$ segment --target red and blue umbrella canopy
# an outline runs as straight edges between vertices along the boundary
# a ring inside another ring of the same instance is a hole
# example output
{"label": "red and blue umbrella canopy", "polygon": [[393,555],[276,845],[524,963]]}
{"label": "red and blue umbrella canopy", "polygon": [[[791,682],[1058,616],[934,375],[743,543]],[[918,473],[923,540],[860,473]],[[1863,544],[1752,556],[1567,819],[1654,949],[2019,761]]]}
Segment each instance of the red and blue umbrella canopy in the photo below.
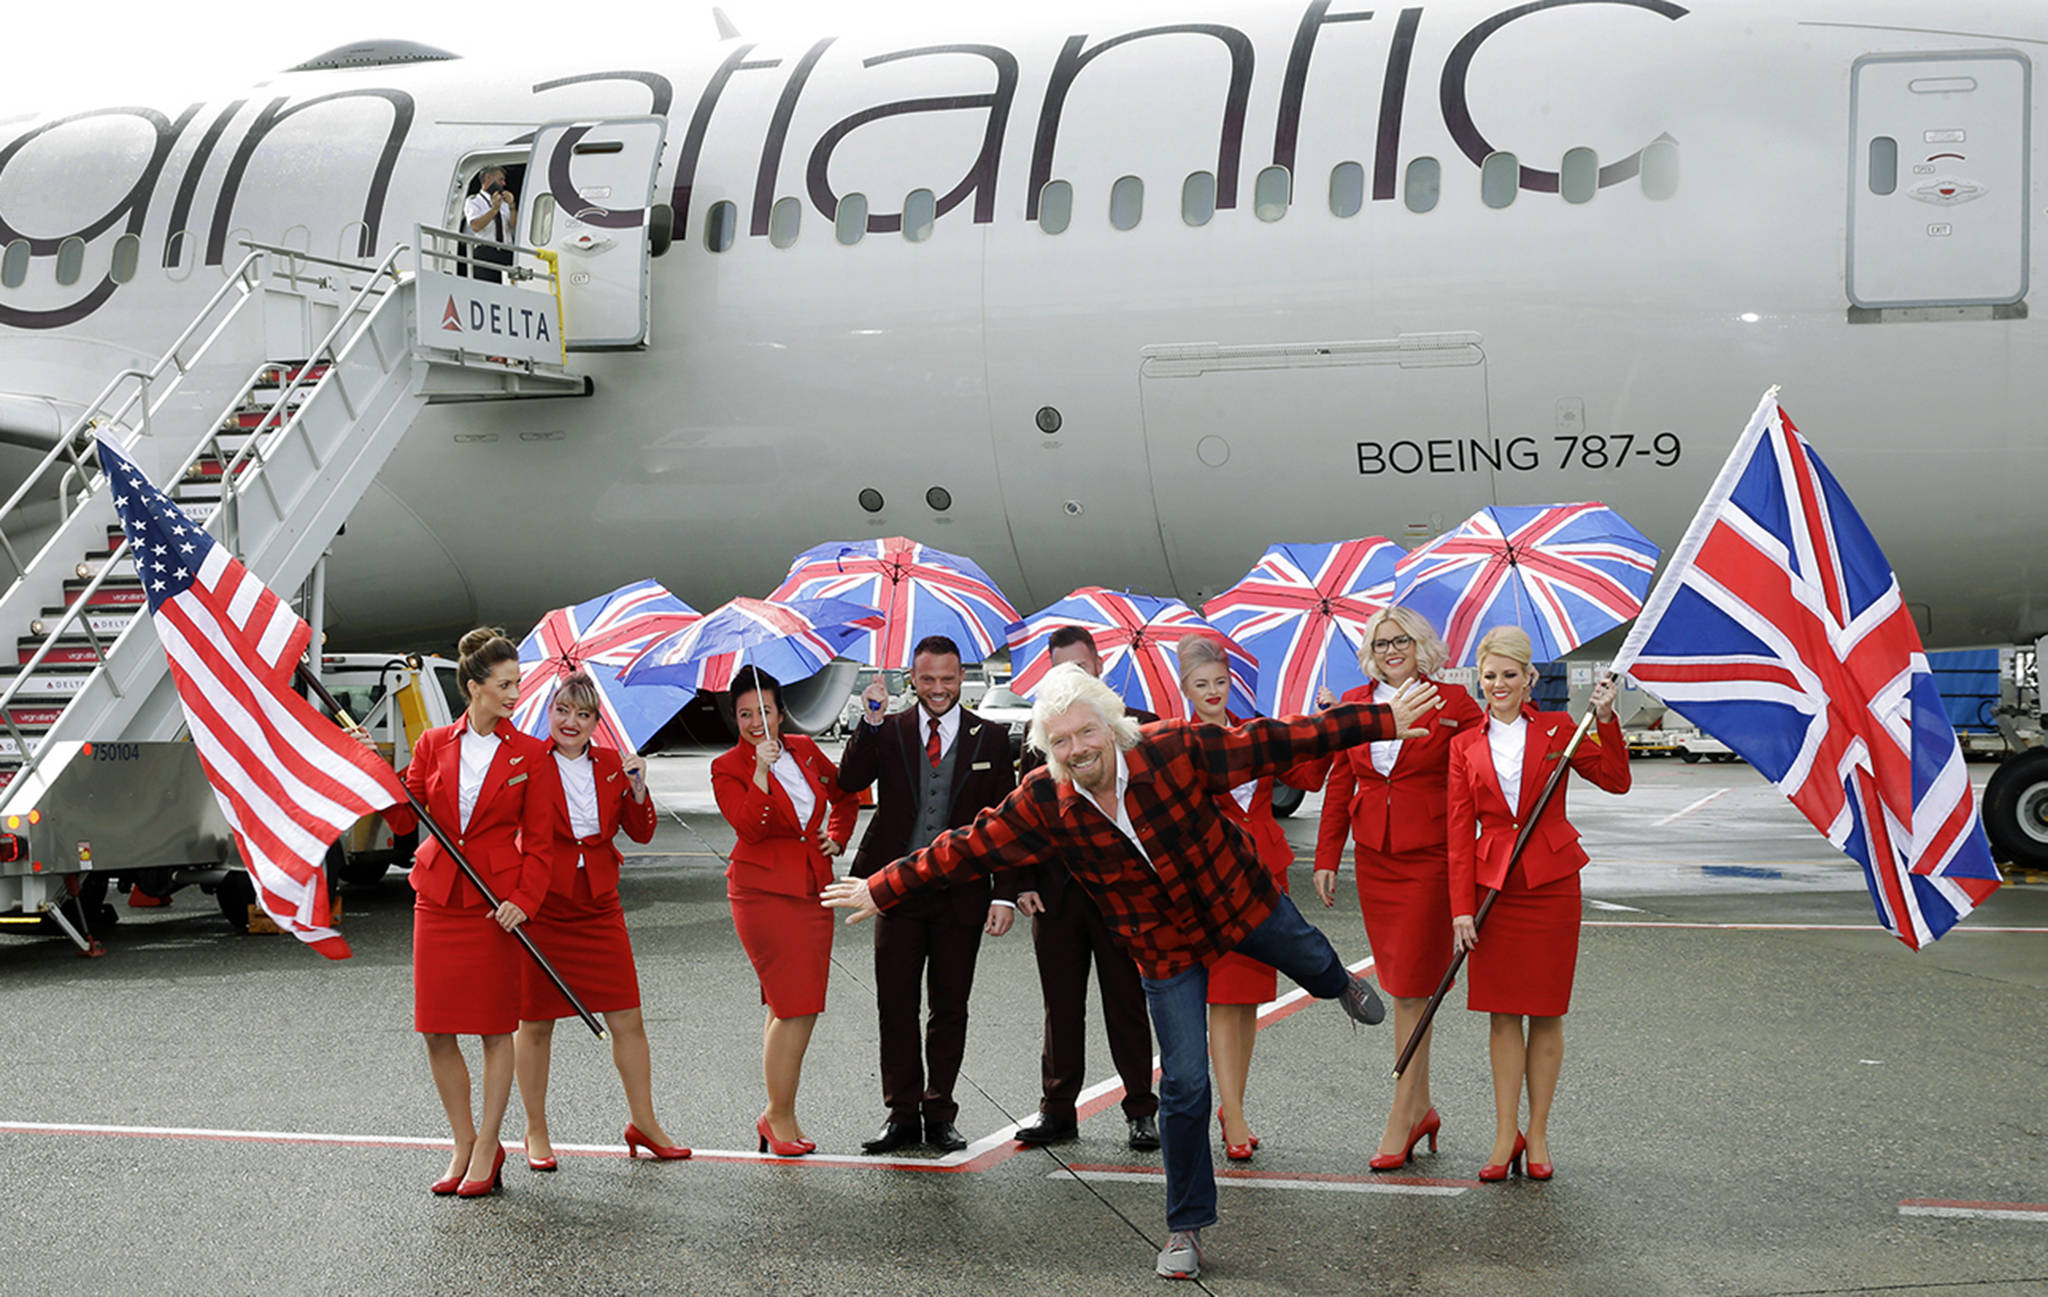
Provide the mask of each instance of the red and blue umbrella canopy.
{"label": "red and blue umbrella canopy", "polygon": [[844,655],[875,666],[908,670],[915,645],[929,635],[946,635],[960,646],[963,662],[981,662],[1003,642],[1004,629],[1020,616],[990,578],[973,560],[935,549],[901,536],[879,540],[827,542],[799,554],[781,585],[769,597],[775,600],[837,598],[867,605],[883,613],[883,626],[853,641]]}
{"label": "red and blue umbrella canopy", "polygon": [[1604,504],[1590,502],[1547,506],[1483,508],[1460,526],[1401,559],[1397,566],[1395,603],[1424,615],[1442,630],[1452,664],[1470,665],[1479,639],[1494,626],[1517,624],[1529,634],[1536,662],[1555,660],[1640,612],[1660,553],[1657,546]]}
{"label": "red and blue umbrella canopy", "polygon": [[1257,715],[1258,664],[1245,649],[1178,600],[1086,586],[1007,629],[1013,674],[1009,688],[1028,698],[1051,666],[1048,641],[1054,631],[1065,625],[1081,626],[1092,634],[1102,664],[1101,678],[1128,704],[1165,717],[1187,716],[1187,703],[1179,688],[1177,644],[1184,635],[1202,631],[1223,644],[1232,671],[1228,708],[1237,716]]}
{"label": "red and blue umbrella canopy", "polygon": [[702,615],[653,580],[644,580],[579,604],[548,612],[520,644],[521,686],[513,721],[523,731],[544,739],[549,731],[549,708],[561,682],[579,669],[586,669],[599,694],[600,712],[594,741],[626,752],[638,751],[690,698],[690,690],[659,687],[627,688],[619,679],[620,672],[647,646],[696,622]]}
{"label": "red and blue umbrella canopy", "polygon": [[1202,605],[1207,619],[1255,657],[1259,665],[1258,704],[1261,711],[1274,717],[1311,713],[1315,688],[1326,683],[1336,695],[1366,683],[1357,661],[1366,622],[1393,600],[1396,562],[1406,552],[1388,538],[1378,536],[1332,543],[1289,543],[1272,545],[1245,578]]}
{"label": "red and blue umbrella canopy", "polygon": [[646,647],[622,675],[627,685],[662,684],[698,691],[727,689],[742,666],[754,666],[784,684],[810,677],[842,653],[858,636],[880,629],[881,616],[875,609],[843,600],[812,599],[781,602],[741,597],[729,601],[690,627]]}

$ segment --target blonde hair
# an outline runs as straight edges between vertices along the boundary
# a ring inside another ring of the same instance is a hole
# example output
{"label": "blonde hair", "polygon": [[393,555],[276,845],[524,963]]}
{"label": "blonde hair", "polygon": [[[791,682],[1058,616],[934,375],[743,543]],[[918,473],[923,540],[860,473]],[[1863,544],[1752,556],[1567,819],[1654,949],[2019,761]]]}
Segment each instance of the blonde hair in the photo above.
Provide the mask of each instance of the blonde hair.
{"label": "blonde hair", "polygon": [[1182,637],[1175,645],[1178,664],[1178,677],[1183,689],[1194,672],[1206,666],[1223,665],[1228,669],[1227,656],[1220,642],[1212,635],[1195,632]]}
{"label": "blonde hair", "polygon": [[1487,631],[1478,644],[1473,661],[1478,666],[1487,656],[1497,656],[1509,659],[1521,665],[1529,675],[1532,683],[1536,676],[1532,660],[1533,652],[1529,635],[1517,626],[1496,626]]}
{"label": "blonde hair", "polygon": [[564,678],[558,686],[553,701],[566,703],[571,706],[596,714],[601,711],[599,694],[593,678],[585,671],[579,669]]}
{"label": "blonde hair", "polygon": [[1390,623],[1398,633],[1411,637],[1415,664],[1419,675],[1432,676],[1442,668],[1448,659],[1448,649],[1426,617],[1407,607],[1389,606],[1374,614],[1365,624],[1358,656],[1359,665],[1369,678],[1385,684],[1385,677],[1376,667],[1372,645]]}
{"label": "blonde hair", "polygon": [[1064,663],[1049,670],[1034,693],[1032,713],[1027,740],[1029,747],[1045,756],[1047,767],[1055,781],[1071,782],[1071,774],[1060,759],[1051,752],[1046,732],[1050,721],[1077,706],[1091,706],[1109,730],[1118,750],[1129,750],[1141,738],[1139,724],[1127,714],[1122,698],[1076,663]]}

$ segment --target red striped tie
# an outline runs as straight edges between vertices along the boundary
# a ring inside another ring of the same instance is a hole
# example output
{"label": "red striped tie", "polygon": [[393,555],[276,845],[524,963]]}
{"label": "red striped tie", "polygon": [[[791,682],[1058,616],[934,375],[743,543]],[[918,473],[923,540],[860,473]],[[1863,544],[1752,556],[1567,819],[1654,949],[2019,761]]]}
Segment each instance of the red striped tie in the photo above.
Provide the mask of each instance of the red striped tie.
{"label": "red striped tie", "polygon": [[933,769],[937,769],[941,760],[941,745],[939,729],[940,721],[936,718],[929,718],[929,731],[926,747],[926,753],[929,765]]}

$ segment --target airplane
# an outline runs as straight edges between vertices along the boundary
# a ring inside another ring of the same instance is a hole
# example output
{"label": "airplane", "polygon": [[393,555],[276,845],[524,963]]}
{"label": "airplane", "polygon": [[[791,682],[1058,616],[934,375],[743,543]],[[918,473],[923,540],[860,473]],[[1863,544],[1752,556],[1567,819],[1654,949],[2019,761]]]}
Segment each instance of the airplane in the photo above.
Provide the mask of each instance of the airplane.
{"label": "airplane", "polygon": [[[1605,500],[1669,550],[1763,389],[1774,383],[1888,551],[1928,646],[2033,645],[2048,633],[2048,586],[2029,524],[2048,465],[2048,327],[2030,319],[2033,52],[2048,44],[2048,12],[2019,0],[1522,0],[1191,0],[1105,9],[1081,21],[964,9],[906,37],[852,29],[792,42],[632,33],[611,60],[483,65],[406,41],[364,42],[200,102],[144,103],[0,123],[0,477],[55,443],[112,372],[157,358],[253,240],[368,264],[424,225],[451,226],[484,167],[512,170],[521,240],[564,258],[582,399],[435,405],[410,429],[332,547],[323,604],[331,648],[444,643],[480,620],[523,628],[547,609],[649,575],[700,607],[774,586],[793,554],[824,539],[904,534],[974,557],[1024,609],[1093,583],[1204,598],[1241,576],[1271,541],[1381,534],[1418,545],[1485,505]],[[2006,762],[2007,839],[2048,861],[2048,753]]]}

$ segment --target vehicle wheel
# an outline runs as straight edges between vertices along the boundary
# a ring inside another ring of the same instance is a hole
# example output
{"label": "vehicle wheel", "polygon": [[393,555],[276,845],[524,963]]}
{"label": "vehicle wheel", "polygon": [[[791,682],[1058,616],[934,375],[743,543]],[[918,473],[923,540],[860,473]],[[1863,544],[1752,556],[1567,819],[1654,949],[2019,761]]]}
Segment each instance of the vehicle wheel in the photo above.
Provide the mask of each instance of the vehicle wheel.
{"label": "vehicle wheel", "polygon": [[1679,749],[1678,754],[1685,763],[1690,764],[1696,764],[1700,759],[1700,754],[1688,749]]}
{"label": "vehicle wheel", "polygon": [[326,855],[324,865],[331,890],[344,883],[351,885],[372,886],[381,881],[388,868],[388,862],[380,855],[352,856],[337,842],[330,845]]}
{"label": "vehicle wheel", "polygon": [[1273,788],[1272,805],[1273,814],[1277,818],[1289,818],[1300,806],[1307,796],[1304,791],[1276,781]]}
{"label": "vehicle wheel", "polygon": [[1995,855],[2006,862],[2034,869],[2048,869],[2048,748],[2034,748],[2008,758],[1988,780],[1981,815]]}
{"label": "vehicle wheel", "polygon": [[248,907],[256,901],[253,884],[245,871],[233,870],[215,887],[215,896],[223,916],[234,931],[245,935],[249,929]]}

